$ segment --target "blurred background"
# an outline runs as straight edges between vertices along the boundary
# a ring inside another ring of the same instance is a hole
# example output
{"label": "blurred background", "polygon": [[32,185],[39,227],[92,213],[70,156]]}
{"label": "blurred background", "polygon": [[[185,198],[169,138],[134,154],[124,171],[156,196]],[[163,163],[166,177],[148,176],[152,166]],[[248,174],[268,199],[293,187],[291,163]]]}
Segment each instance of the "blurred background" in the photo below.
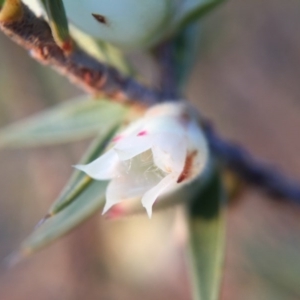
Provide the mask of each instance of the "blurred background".
{"label": "blurred background", "polygon": [[[244,145],[255,155],[275,164],[292,177],[300,180],[300,83],[300,0],[229,0],[224,5],[204,19],[199,59],[189,84],[188,97],[205,115],[211,118],[221,134]],[[98,214],[67,236],[9,271],[0,263],[0,299],[11,300],[38,299],[42,300],[109,299],[190,299],[184,252],[185,234],[179,211],[168,211],[156,214],[151,223],[144,215],[117,222],[107,221]],[[270,199],[256,190],[248,189],[229,205],[227,220],[227,248],[221,300],[289,300],[300,299],[300,207]],[[1,262],[13,251],[32,230],[37,221],[42,217],[65,184],[72,171],[71,165],[76,163],[88,145],[85,141],[77,144],[21,150],[0,150],[0,258]],[[18,120],[82,93],[64,79],[49,69],[38,65],[23,51],[0,33],[0,127]]]}

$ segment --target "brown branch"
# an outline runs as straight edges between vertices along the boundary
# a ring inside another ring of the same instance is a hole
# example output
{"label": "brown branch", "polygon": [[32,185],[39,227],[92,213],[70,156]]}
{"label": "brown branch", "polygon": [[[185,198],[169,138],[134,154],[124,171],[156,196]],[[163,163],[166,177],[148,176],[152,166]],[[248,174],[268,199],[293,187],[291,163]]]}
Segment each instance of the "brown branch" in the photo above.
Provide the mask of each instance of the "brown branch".
{"label": "brown branch", "polygon": [[[37,17],[23,4],[23,17],[18,21],[7,23],[0,22],[0,29],[8,36],[17,43],[30,52],[32,56],[40,62],[52,67],[89,93],[96,94],[100,94],[116,100],[131,101],[148,105],[154,104],[163,100],[165,94],[161,91],[156,91],[144,86],[131,78],[122,76],[117,70],[101,63],[88,55],[79,49],[77,49],[70,55],[66,55],[55,43],[48,25],[45,21]],[[225,165],[246,181],[251,184],[265,190],[274,197],[286,198],[300,204],[300,185],[289,180],[283,175],[267,165],[263,164],[255,159],[243,149],[230,142],[224,140],[219,136],[215,132],[208,122],[204,122],[204,129],[212,151]],[[168,56],[170,48],[165,48],[160,58],[167,76],[173,71],[174,64],[170,63]],[[166,77],[162,87],[169,92],[174,92],[174,82]]]}
{"label": "brown branch", "polygon": [[155,55],[160,68],[160,87],[165,99],[172,99],[176,100],[183,99],[180,92],[178,88],[178,83],[176,79],[176,67],[175,69],[176,64],[175,53],[176,49],[173,40],[168,40],[158,45],[154,50]]}
{"label": "brown branch", "polygon": [[43,64],[51,66],[60,73],[67,77],[78,86],[87,92],[93,94],[106,96],[112,99],[126,101],[134,101],[149,105],[157,103],[162,100],[162,93],[146,87],[140,84],[133,79],[123,76],[115,69],[99,62],[79,49],[75,49],[72,54],[66,55],[57,45],[53,39],[49,25],[42,19],[35,16],[26,5],[23,5],[23,13],[22,17],[19,21],[11,22],[0,22],[0,29],[9,37],[18,44],[30,52],[34,58]]}

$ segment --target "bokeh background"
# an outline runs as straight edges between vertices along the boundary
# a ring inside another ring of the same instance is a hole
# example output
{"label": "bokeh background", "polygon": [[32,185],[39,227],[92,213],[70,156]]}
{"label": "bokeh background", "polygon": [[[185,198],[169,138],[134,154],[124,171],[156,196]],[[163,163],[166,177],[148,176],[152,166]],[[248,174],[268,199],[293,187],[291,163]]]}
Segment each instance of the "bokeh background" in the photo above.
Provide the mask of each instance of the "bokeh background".
{"label": "bokeh background", "polygon": [[[197,64],[189,84],[188,97],[205,115],[210,117],[222,135],[244,145],[254,154],[277,165],[290,176],[300,180],[300,83],[300,0],[229,0],[225,4],[203,20],[202,41]],[[185,234],[179,211],[168,211],[156,214],[152,222],[141,216],[117,222],[107,221],[98,214],[66,237],[11,270],[7,270],[4,262],[0,267],[0,299],[11,300],[39,299],[43,300],[110,299],[190,299],[184,252]],[[221,300],[289,300],[300,299],[300,208],[287,202],[269,199],[257,190],[249,188],[228,206],[227,248]],[[0,262],[12,252],[31,231],[65,184],[72,171],[71,165],[75,164],[86,148],[86,141],[74,144],[22,150],[0,150]],[[37,64],[24,52],[0,33],[0,126],[14,122],[81,93],[66,80],[50,70]]]}

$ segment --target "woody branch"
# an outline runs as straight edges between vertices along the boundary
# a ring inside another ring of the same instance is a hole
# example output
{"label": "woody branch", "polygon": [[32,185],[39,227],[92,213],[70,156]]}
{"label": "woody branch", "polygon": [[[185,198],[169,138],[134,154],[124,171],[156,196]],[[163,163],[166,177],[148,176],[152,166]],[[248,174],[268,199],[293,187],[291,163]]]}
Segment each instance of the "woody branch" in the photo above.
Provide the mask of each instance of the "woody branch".
{"label": "woody branch", "polygon": [[[69,55],[65,54],[57,45],[53,39],[49,25],[42,19],[35,16],[26,5],[22,4],[22,16],[17,20],[9,22],[0,22],[0,30],[18,44],[27,50],[37,60],[43,64],[50,66],[69,79],[75,84],[87,92],[96,95],[102,95],[114,100],[132,102],[147,105],[155,104],[161,102],[166,94],[173,94],[177,95],[176,91],[170,91],[170,86],[169,81],[165,85],[168,90],[155,90],[143,85],[132,78],[121,75],[116,69],[101,63],[93,58],[83,51],[77,48]],[[254,186],[261,188],[274,198],[284,198],[300,204],[300,185],[288,179],[273,167],[265,164],[254,158],[245,150],[239,146],[225,140],[218,136],[208,120],[203,121],[205,131],[212,151],[220,161],[248,183]],[[173,72],[168,59],[163,54],[161,59],[167,59],[161,63],[168,72]]]}

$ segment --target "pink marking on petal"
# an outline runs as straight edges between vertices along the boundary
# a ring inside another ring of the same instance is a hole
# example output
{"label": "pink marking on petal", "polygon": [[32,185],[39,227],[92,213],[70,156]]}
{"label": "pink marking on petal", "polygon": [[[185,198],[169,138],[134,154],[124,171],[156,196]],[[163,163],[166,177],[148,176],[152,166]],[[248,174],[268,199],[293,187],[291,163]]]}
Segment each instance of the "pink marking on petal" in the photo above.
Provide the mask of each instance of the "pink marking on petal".
{"label": "pink marking on petal", "polygon": [[136,135],[139,136],[144,136],[148,134],[149,133],[145,130],[144,130],[140,132]]}
{"label": "pink marking on petal", "polygon": [[112,142],[116,142],[122,139],[123,137],[120,135],[118,135],[112,139]]}
{"label": "pink marking on petal", "polygon": [[119,205],[117,205],[113,206],[106,214],[106,217],[111,220],[117,219],[124,215],[125,212],[123,208]]}

